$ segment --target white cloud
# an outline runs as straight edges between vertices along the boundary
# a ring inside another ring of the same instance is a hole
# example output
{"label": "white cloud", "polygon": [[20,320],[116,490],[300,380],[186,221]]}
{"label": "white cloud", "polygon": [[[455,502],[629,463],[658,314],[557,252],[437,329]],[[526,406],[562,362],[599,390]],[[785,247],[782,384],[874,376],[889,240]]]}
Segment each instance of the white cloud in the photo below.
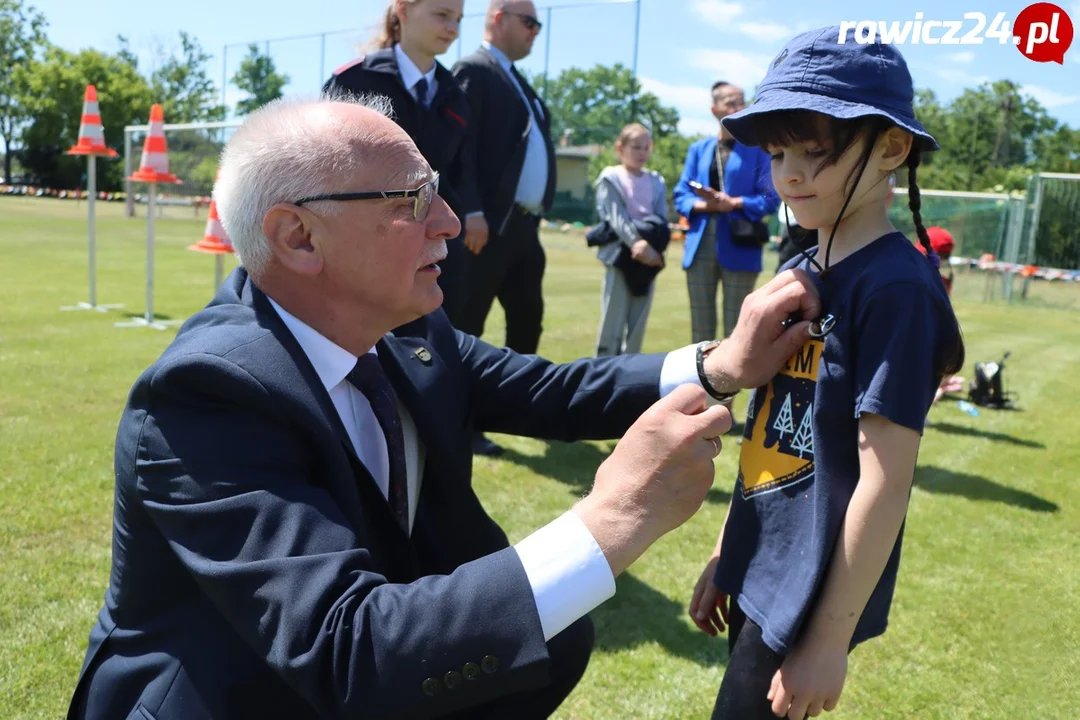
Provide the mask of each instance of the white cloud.
{"label": "white cloud", "polygon": [[796,34],[790,27],[780,24],[768,22],[746,22],[738,25],[739,31],[745,36],[755,40],[764,41],[778,41],[785,42],[791,38]]}
{"label": "white cloud", "polygon": [[643,90],[652,93],[658,97],[663,104],[674,107],[679,110],[681,114],[699,114],[710,107],[711,102],[709,86],[687,85],[674,85],[649,77],[641,77],[639,81]]}
{"label": "white cloud", "polygon": [[653,93],[664,105],[673,107],[679,112],[680,120],[678,128],[681,133],[688,135],[703,134],[708,135],[717,132],[717,121],[709,113],[711,99],[708,85],[674,85],[649,77],[641,77],[639,81],[643,91]]}
{"label": "white cloud", "polygon": [[734,18],[742,13],[744,8],[740,3],[726,2],[722,0],[693,0],[691,4],[691,12],[703,21],[720,29],[729,29]]}
{"label": "white cloud", "polygon": [[686,136],[691,136],[699,135],[710,136],[716,134],[719,129],[718,122],[711,116],[707,118],[703,117],[681,117],[678,125],[678,129],[680,133]]}
{"label": "white cloud", "polygon": [[715,77],[743,87],[748,96],[752,95],[753,88],[760,83],[775,55],[771,54],[725,50],[698,49],[687,51],[687,61],[693,66],[713,73]]}
{"label": "white cloud", "polygon": [[974,87],[990,81],[990,78],[986,76],[973,75],[963,70],[945,68],[947,69],[938,69],[936,72],[937,76],[944,81]]}
{"label": "white cloud", "polygon": [[1080,95],[1067,95],[1045,87],[1033,85],[1022,85],[1021,92],[1028,95],[1034,99],[1047,109],[1051,109],[1071,104],[1080,100]]}
{"label": "white cloud", "polygon": [[969,64],[974,61],[976,54],[972,51],[959,51],[946,55],[945,59],[952,62],[960,64]]}

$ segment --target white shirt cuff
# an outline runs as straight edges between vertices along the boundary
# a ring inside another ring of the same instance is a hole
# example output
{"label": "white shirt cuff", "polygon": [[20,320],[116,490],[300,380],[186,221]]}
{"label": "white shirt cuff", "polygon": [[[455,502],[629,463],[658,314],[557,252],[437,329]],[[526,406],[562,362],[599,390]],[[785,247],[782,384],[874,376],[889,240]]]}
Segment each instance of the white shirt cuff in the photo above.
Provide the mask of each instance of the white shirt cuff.
{"label": "white shirt cuff", "polygon": [[569,511],[517,543],[515,547],[532,588],[545,640],[549,640],[615,594],[615,581],[609,565],[602,551],[585,525],[574,512]]}
{"label": "white shirt cuff", "polygon": [[665,397],[681,384],[692,383],[702,388],[697,372],[696,359],[696,352],[697,344],[683,347],[668,353],[664,360],[661,371],[659,393],[661,397]]}

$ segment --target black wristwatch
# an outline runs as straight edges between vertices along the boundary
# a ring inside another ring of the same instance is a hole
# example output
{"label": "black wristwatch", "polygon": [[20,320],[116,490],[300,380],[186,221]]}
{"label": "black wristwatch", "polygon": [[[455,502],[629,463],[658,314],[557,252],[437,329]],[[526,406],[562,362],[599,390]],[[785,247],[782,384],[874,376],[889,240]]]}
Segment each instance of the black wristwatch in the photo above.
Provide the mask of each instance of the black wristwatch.
{"label": "black wristwatch", "polygon": [[715,389],[707,378],[704,368],[704,361],[708,354],[721,344],[721,340],[712,340],[700,343],[697,347],[696,354],[696,363],[699,380],[706,391],[709,395],[718,401],[723,402],[728,400],[738,394],[738,390],[730,392],[720,392]]}

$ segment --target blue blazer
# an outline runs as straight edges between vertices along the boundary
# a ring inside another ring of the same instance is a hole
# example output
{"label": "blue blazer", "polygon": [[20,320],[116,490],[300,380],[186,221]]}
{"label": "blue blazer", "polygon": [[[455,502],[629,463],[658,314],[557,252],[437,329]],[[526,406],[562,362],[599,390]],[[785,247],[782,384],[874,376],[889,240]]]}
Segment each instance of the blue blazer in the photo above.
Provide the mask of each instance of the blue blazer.
{"label": "blue blazer", "polygon": [[[618,437],[657,397],[663,355],[582,360],[561,365],[499,349],[452,329],[442,310],[397,329],[377,345],[379,357],[416,425],[428,456],[411,537],[401,531],[376,483],[356,455],[332,403],[310,363],[271,305],[240,268],[232,273],[210,305],[186,322],[164,354],[136,381],[118,427],[115,451],[115,495],[111,576],[69,711],[69,718],[164,720],[203,718],[316,718],[433,717],[548,683],[549,656],[527,576],[505,534],[485,512],[471,487],[473,429],[563,440]],[[425,694],[424,681],[474,663],[485,669],[453,691]]]}
{"label": "blue blazer", "polygon": [[[780,200],[772,185],[769,156],[763,150],[736,142],[725,166],[723,191],[733,197],[743,196],[744,208],[719,215],[716,234],[717,263],[727,270],[761,272],[763,248],[738,245],[732,243],[726,218],[728,214],[741,215],[754,222],[777,211]],[[673,191],[674,204],[678,213],[688,219],[690,226],[685,238],[683,261],[683,269],[689,268],[701,242],[710,214],[692,212],[691,208],[699,198],[688,185],[689,181],[694,180],[705,186],[709,186],[709,172],[719,140],[714,136],[694,142],[689,149],[682,174]]]}

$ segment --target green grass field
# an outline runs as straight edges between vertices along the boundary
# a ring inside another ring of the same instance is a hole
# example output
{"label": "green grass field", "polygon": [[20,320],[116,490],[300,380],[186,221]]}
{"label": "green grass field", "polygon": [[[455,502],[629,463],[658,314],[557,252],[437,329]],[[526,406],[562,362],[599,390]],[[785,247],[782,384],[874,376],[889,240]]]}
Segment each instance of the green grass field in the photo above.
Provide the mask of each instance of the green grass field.
{"label": "green grass field", "polygon": [[[899,581],[888,634],[854,652],[837,718],[1067,718],[1080,708],[1080,435],[1075,403],[1080,354],[1080,287],[1036,283],[1027,304],[984,303],[984,276],[959,274],[955,296],[971,363],[1013,352],[1005,375],[1021,409],[969,416],[948,400],[933,409],[924,440],[911,503]],[[124,303],[112,313],[61,312],[59,307],[87,300],[85,203],[0,197],[0,538],[0,719],[63,717],[109,575],[113,436],[130,384],[170,341],[176,329],[116,328],[113,323],[144,313],[145,221],[121,218],[122,205],[98,203],[98,303]],[[686,616],[686,603],[719,528],[734,479],[738,447],[731,441],[717,463],[716,484],[700,513],[656,545],[618,581],[618,595],[594,612],[598,647],[583,682],[559,712],[561,718],[707,718],[727,660],[726,642],[698,632]],[[590,486],[592,474],[614,443],[561,444],[494,435],[509,451],[502,459],[476,459],[475,485],[493,515],[516,541],[562,512]],[[546,323],[540,353],[558,361],[591,355],[598,322],[601,268],[577,234],[547,236]],[[183,319],[212,297],[214,258],[185,249],[202,236],[204,221],[174,210],[158,222],[155,310],[164,318]],[[646,340],[646,351],[669,350],[689,342],[689,304],[675,246],[661,275]],[[502,317],[494,311],[486,339],[501,342]]]}

